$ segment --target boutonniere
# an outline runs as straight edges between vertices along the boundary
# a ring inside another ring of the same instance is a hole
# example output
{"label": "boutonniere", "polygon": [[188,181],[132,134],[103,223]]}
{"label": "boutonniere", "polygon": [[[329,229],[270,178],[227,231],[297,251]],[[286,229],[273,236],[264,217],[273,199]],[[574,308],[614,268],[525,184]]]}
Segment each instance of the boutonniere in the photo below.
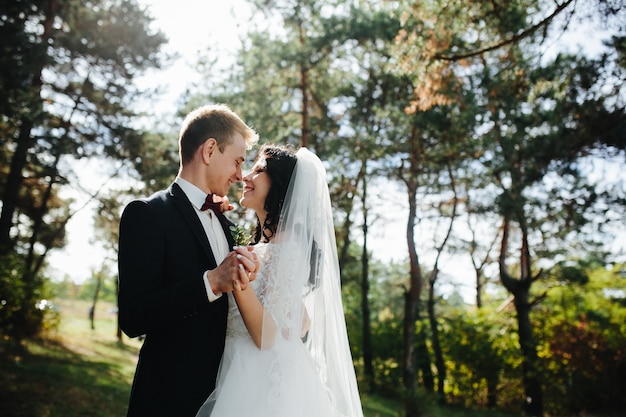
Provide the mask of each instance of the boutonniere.
{"label": "boutonniere", "polygon": [[251,237],[246,231],[243,227],[239,226],[231,225],[230,230],[236,246],[245,246],[251,244]]}

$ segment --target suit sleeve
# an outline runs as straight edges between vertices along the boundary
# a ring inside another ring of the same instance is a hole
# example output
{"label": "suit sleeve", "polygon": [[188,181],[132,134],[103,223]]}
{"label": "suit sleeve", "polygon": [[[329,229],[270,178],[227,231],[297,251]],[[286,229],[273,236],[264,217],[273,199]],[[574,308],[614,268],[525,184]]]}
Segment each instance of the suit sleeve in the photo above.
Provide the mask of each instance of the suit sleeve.
{"label": "suit sleeve", "polygon": [[171,263],[167,239],[171,239],[152,206],[145,201],[137,200],[130,203],[124,210],[120,223],[119,252],[118,264],[119,272],[119,316],[121,328],[130,338],[149,333],[151,330],[166,331],[180,321],[195,316],[199,307],[208,303],[201,273],[180,268],[180,274],[188,276],[180,277],[167,276],[170,266],[166,263]]}

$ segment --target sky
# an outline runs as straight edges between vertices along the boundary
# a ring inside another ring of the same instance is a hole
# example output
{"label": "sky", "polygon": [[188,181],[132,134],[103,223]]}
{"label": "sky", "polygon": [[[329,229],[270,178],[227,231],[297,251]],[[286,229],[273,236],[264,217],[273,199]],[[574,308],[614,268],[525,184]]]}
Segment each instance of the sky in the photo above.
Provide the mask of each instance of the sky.
{"label": "sky", "polygon": [[199,77],[194,68],[198,54],[209,45],[217,50],[223,59],[221,63],[225,65],[233,59],[235,50],[239,45],[241,36],[245,31],[251,12],[245,0],[230,0],[226,1],[212,0],[137,0],[149,8],[149,13],[155,18],[154,27],[164,33],[169,40],[163,51],[179,54],[180,58],[170,67],[158,74],[152,74],[139,81],[139,84],[151,85],[156,82],[168,89],[158,102],[150,103],[153,111],[168,114],[172,113],[178,97],[190,83]]}

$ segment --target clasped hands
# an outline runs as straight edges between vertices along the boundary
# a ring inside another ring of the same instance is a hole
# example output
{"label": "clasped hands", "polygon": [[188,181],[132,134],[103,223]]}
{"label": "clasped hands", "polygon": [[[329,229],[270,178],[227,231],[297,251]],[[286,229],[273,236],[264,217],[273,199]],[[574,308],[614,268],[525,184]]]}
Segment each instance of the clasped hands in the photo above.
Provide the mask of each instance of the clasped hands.
{"label": "clasped hands", "polygon": [[[218,267],[207,274],[210,286],[215,294],[220,293],[230,292],[236,289],[241,291],[245,290],[250,282],[255,280],[257,272],[259,269],[259,261],[252,246],[235,246]],[[222,203],[222,211],[228,211],[234,208],[230,203],[228,197],[223,196],[216,199]]]}
{"label": "clasped hands", "polygon": [[243,291],[248,287],[249,283],[255,280],[259,267],[259,260],[252,246],[235,246],[218,267],[207,272],[207,277],[214,294],[230,292],[234,290]]}

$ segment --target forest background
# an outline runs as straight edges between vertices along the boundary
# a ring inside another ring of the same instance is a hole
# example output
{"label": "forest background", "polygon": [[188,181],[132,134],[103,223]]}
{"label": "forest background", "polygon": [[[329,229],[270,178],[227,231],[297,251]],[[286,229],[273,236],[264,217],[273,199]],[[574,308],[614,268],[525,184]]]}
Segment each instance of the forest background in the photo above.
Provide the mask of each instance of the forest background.
{"label": "forest background", "polygon": [[[172,63],[173,57],[163,51],[167,38],[152,26],[149,10],[134,1],[37,0],[4,2],[0,8],[1,81],[0,116],[0,196],[0,332],[3,354],[42,334],[54,321],[54,304],[42,300],[79,296],[115,302],[117,226],[122,207],[131,199],[170,185],[178,167],[176,136],[182,115],[206,102],[226,102],[261,133],[262,141],[309,147],[326,162],[335,215],[345,309],[361,391],[400,399],[406,417],[424,415],[429,402],[524,413],[528,415],[620,414],[626,407],[626,274],[624,252],[626,193],[623,172],[626,142],[626,3],[622,0],[389,1],[256,0],[247,2],[252,14],[233,60],[224,68],[219,49],[201,48],[194,64],[199,77],[185,91],[169,119],[141,107],[159,92],[137,80]],[[51,252],[66,245],[66,224],[83,207],[62,194],[69,188],[97,206],[92,242],[108,255],[85,283],[54,279],[47,262]],[[395,206],[386,189],[404,193],[407,221],[403,236],[407,254],[399,261],[383,261],[372,255],[370,229],[391,222]],[[602,48],[570,50],[558,42],[582,28],[601,35]],[[83,183],[76,162],[108,175],[98,186]],[[471,262],[469,274],[445,266],[459,256]],[[454,287],[460,283],[475,288],[470,301]],[[230,216],[250,226],[248,214],[238,209]],[[239,200],[235,188],[230,200]]]}

